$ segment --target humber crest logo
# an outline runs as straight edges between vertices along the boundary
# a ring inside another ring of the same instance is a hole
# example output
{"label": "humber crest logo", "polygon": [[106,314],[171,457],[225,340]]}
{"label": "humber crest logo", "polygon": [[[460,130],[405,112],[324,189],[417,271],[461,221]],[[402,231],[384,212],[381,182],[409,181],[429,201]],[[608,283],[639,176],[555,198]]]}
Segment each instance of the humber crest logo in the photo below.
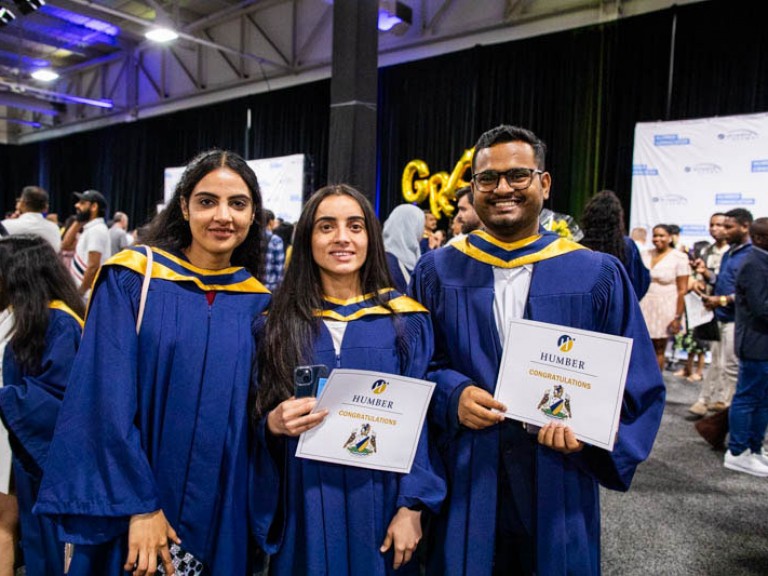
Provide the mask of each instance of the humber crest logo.
{"label": "humber crest logo", "polygon": [[563,334],[559,337],[557,343],[559,350],[563,352],[569,352],[573,348],[574,340],[571,336]]}
{"label": "humber crest logo", "polygon": [[384,379],[379,379],[374,382],[371,387],[372,392],[377,395],[381,394],[388,388],[388,384]]}
{"label": "humber crest logo", "polygon": [[359,429],[354,429],[342,447],[355,456],[367,456],[377,452],[376,438],[376,434],[368,423],[363,423]]}

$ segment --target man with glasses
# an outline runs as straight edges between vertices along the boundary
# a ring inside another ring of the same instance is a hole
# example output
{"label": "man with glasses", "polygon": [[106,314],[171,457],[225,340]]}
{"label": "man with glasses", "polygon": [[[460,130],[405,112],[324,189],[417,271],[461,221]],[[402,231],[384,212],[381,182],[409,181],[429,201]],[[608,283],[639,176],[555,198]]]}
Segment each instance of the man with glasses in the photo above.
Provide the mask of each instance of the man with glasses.
{"label": "man with glasses", "polygon": [[[598,484],[618,490],[627,490],[637,464],[647,457],[659,425],[664,403],[664,386],[634,291],[619,261],[609,255],[591,252],[539,227],[539,214],[550,192],[551,176],[544,168],[545,144],[530,131],[504,125],[484,133],[476,143],[471,184],[475,209],[485,228],[469,235],[466,240],[423,256],[414,272],[411,290],[431,312],[435,328],[436,349],[435,370],[427,377],[437,383],[430,416],[431,428],[446,464],[450,497],[434,525],[435,547],[429,555],[429,573],[450,575],[533,574],[596,574],[600,573]],[[518,317],[634,338],[617,443],[612,453],[579,442],[569,428],[550,424],[539,430],[502,417],[505,407],[493,399],[508,323]]]}

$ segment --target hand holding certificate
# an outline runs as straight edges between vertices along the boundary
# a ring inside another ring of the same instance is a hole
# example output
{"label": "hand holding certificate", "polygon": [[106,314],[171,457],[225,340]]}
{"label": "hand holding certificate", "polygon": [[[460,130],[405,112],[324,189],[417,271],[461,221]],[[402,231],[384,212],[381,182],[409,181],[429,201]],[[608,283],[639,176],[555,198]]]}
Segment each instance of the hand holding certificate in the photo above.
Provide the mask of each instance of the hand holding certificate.
{"label": "hand holding certificate", "polygon": [[542,427],[551,422],[560,422],[570,427],[579,440],[612,451],[618,427],[623,395],[632,347],[632,339],[526,320],[512,320],[508,329],[503,356],[494,398],[507,406],[506,417]]}
{"label": "hand holding certificate", "polygon": [[396,375],[360,370],[336,369],[331,374],[321,393],[313,412],[327,410],[328,414],[320,425],[302,434],[299,441],[295,456],[328,462],[402,473],[410,472],[424,421],[435,384],[431,382]]}

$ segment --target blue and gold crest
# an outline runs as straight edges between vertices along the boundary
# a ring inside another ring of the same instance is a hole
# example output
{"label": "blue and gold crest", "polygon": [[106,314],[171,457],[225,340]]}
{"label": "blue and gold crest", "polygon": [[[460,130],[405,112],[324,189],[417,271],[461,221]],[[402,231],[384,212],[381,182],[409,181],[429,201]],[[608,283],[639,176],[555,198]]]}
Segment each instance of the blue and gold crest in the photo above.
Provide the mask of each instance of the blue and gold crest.
{"label": "blue and gold crest", "polygon": [[350,454],[357,456],[366,456],[377,452],[376,439],[376,434],[368,423],[363,423],[358,430],[354,429],[343,446]]}
{"label": "blue and gold crest", "polygon": [[544,415],[550,418],[558,420],[567,420],[571,418],[572,414],[570,402],[570,396],[566,394],[562,385],[556,385],[551,389],[547,389],[537,407]]}

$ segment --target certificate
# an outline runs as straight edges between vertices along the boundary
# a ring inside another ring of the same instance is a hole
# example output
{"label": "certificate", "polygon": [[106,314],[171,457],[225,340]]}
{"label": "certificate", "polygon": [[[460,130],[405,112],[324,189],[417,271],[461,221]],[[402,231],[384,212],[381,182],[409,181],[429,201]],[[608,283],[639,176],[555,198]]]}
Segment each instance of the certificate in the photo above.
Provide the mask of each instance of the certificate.
{"label": "certificate", "polygon": [[691,329],[709,322],[714,318],[714,314],[711,310],[707,310],[704,306],[701,296],[692,291],[685,294],[684,298],[685,302],[687,322],[687,328]]}
{"label": "certificate", "polygon": [[320,425],[302,434],[299,439],[296,456],[320,461],[401,473],[410,473],[420,436],[435,384],[427,381],[390,374],[361,370],[335,369],[331,373],[318,399],[314,412],[327,408],[329,413]]}
{"label": "certificate", "polygon": [[500,372],[495,391],[495,398],[507,406],[506,417],[542,427],[549,422],[561,422],[571,428],[579,440],[612,451],[618,428],[624,390],[633,343],[632,339],[522,319],[511,321],[508,328]]}

